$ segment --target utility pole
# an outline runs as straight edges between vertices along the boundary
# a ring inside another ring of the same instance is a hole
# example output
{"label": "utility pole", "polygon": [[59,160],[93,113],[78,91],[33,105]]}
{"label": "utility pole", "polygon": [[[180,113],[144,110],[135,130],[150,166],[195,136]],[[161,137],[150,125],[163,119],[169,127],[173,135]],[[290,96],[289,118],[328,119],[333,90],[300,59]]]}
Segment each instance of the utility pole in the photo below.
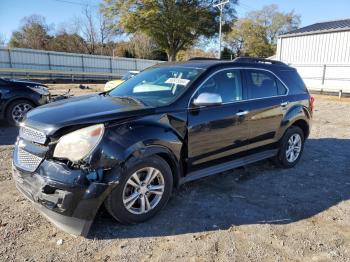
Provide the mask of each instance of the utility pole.
{"label": "utility pole", "polygon": [[218,58],[221,59],[222,40],[222,18],[224,6],[228,3],[229,3],[229,0],[217,0],[219,1],[215,4],[213,6],[218,8],[220,11],[220,18],[219,35],[219,51]]}

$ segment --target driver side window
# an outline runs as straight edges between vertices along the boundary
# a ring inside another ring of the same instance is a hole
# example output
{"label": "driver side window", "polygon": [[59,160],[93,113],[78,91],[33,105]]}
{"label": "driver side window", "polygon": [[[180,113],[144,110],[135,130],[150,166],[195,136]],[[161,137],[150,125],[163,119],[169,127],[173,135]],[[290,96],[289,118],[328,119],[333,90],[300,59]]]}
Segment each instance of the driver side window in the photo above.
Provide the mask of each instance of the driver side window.
{"label": "driver side window", "polygon": [[216,73],[204,82],[197,92],[194,98],[196,99],[200,94],[205,93],[216,94],[221,96],[223,103],[228,103],[243,100],[243,94],[241,77],[240,70],[232,69],[224,70]]}

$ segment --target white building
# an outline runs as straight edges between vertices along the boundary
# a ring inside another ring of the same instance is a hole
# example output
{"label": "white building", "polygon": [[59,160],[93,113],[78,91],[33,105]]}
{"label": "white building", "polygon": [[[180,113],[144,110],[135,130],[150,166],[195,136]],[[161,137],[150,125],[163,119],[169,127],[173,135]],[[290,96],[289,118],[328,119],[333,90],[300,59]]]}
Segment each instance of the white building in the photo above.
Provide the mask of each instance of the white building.
{"label": "white building", "polygon": [[304,27],[280,36],[278,40],[277,48],[276,59],[287,63],[296,68],[304,80],[309,89],[314,90],[335,91],[337,92],[341,90],[345,93],[350,93],[350,18],[343,20],[333,21],[318,23]]}

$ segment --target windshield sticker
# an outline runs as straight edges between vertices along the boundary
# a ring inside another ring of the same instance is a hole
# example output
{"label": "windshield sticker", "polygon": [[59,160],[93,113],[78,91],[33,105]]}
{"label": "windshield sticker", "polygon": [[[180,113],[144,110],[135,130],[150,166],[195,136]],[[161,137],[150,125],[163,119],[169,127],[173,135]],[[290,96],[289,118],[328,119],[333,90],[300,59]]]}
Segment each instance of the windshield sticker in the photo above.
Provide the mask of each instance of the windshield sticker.
{"label": "windshield sticker", "polygon": [[170,84],[174,84],[186,86],[186,85],[191,81],[187,79],[175,78],[170,78],[166,80],[165,83]]}

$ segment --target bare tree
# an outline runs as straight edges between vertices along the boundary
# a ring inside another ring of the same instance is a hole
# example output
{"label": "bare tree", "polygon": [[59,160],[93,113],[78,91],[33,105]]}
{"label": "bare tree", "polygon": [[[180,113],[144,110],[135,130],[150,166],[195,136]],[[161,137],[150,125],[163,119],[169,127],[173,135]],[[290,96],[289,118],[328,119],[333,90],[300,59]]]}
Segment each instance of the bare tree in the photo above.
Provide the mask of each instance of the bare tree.
{"label": "bare tree", "polygon": [[77,26],[77,28],[79,28],[81,32],[81,34],[85,41],[85,46],[89,54],[94,54],[96,53],[97,41],[97,31],[93,13],[91,7],[87,6],[85,6],[82,11],[82,17],[81,17],[76,20]]}
{"label": "bare tree", "polygon": [[98,31],[98,39],[100,47],[100,54],[106,54],[106,51],[108,52],[108,50],[106,50],[107,44],[107,43],[111,41],[114,32],[110,26],[110,21],[108,21],[108,19],[100,13],[99,12],[98,21],[98,26],[99,24]]}
{"label": "bare tree", "polygon": [[142,33],[136,33],[131,37],[129,46],[130,50],[130,51],[135,57],[145,59],[151,59],[153,53],[157,47],[150,37]]}
{"label": "bare tree", "polygon": [[77,33],[78,33],[84,38],[85,42],[85,46],[89,54],[106,54],[106,47],[107,43],[111,40],[113,35],[113,31],[109,25],[106,17],[99,13],[97,9],[87,5],[82,10],[82,15],[76,18],[74,27]]}
{"label": "bare tree", "polygon": [[0,47],[4,47],[6,44],[6,39],[5,34],[1,33],[0,34]]}

